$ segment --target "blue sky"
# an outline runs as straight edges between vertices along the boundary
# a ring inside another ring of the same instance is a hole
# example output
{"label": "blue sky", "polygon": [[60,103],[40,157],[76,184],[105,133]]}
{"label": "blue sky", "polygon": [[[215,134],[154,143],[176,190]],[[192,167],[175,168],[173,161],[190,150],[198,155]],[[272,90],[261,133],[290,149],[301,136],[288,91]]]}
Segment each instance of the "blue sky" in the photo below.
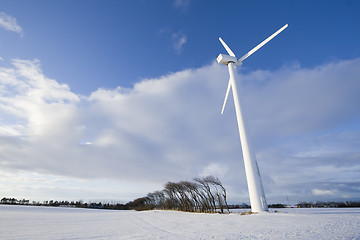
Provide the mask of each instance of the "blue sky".
{"label": "blue sky", "polygon": [[[129,87],[144,78],[160,77],[169,73],[202,66],[211,63],[216,55],[223,50],[218,41],[220,34],[239,55],[245,53],[285,23],[289,23],[290,28],[270,44],[274,46],[265,48],[253,58],[249,58],[246,67],[252,69],[275,69],[297,60],[305,67],[311,67],[333,59],[347,59],[359,56],[360,50],[353,46],[360,41],[358,19],[359,2],[353,1],[287,1],[229,1],[225,3],[218,1],[179,1],[178,5],[173,1],[55,1],[14,1],[2,1],[2,11],[15,17],[23,30],[23,38],[7,33],[2,29],[1,35],[3,40],[1,44],[2,57],[6,59],[18,58],[29,59],[38,58],[42,63],[44,72],[54,78],[69,85],[74,92],[86,94],[100,87],[113,88],[117,86]],[[182,37],[186,40],[183,44],[179,44]]]}
{"label": "blue sky", "polygon": [[248,198],[233,107],[230,102],[223,117],[219,114],[226,88],[228,76],[227,69],[215,62],[217,55],[225,52],[218,39],[220,35],[236,54],[240,57],[285,24],[290,24],[287,29],[245,61],[243,66],[237,70],[246,106],[249,125],[269,202],[285,202],[287,194],[291,201],[334,199],[360,199],[360,151],[360,98],[356,92],[359,86],[360,52],[360,4],[356,1],[209,1],[176,0],[172,1],[13,1],[2,1],[0,12],[0,94],[0,131],[2,146],[0,157],[0,191],[3,195],[43,200],[51,198],[66,199],[114,199],[126,201],[160,189],[165,182],[188,179],[208,174],[216,175],[225,183],[232,202],[247,202]]}

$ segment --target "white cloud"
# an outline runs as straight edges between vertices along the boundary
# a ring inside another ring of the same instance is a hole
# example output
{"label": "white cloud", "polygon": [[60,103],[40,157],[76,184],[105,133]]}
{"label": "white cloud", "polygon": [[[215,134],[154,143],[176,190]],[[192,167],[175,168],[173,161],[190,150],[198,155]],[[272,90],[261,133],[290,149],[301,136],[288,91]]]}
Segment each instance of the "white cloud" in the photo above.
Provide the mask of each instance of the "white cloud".
{"label": "white cloud", "polygon": [[[219,114],[227,85],[227,69],[217,63],[194,70],[186,70],[156,79],[146,79],[136,84],[133,88],[99,89],[88,96],[79,96],[72,92],[67,85],[49,78],[42,73],[39,61],[14,60],[11,68],[0,68],[0,168],[15,178],[18,171],[58,176],[69,179],[92,179],[77,185],[88,189],[87,184],[94,184],[95,179],[102,179],[114,185],[132,182],[139,187],[139,195],[147,193],[140,186],[147,182],[160,188],[167,181],[186,180],[197,176],[210,174],[219,175],[222,181],[234,191],[229,195],[247,198],[245,178],[233,105],[230,100],[223,116]],[[322,197],[320,189],[334,189],[333,196],[359,196],[358,182],[360,135],[358,121],[360,117],[359,94],[360,59],[328,63],[312,69],[285,66],[277,71],[256,71],[245,74],[240,72],[242,96],[266,192],[271,200],[283,196],[285,191],[291,198]],[[129,200],[133,197],[134,191],[131,196],[123,197]],[[26,182],[31,185],[31,177]],[[121,191],[114,187],[113,192]]]}
{"label": "white cloud", "polygon": [[326,195],[334,195],[335,193],[335,191],[333,190],[326,190],[318,189],[314,189],[313,188],[312,193],[317,196],[321,195],[319,196]]}
{"label": "white cloud", "polygon": [[356,89],[359,85],[356,76],[359,76],[360,72],[356,67],[359,63],[359,59],[348,61],[332,62],[312,69],[308,69],[299,67],[285,67],[277,71],[273,72],[264,71],[251,73],[242,77],[247,88],[244,92],[248,112],[250,118],[254,119],[253,125],[255,130],[261,126],[265,126],[269,121],[273,124],[271,128],[263,129],[262,132],[255,132],[266,137],[281,137],[300,132],[304,134],[314,131],[324,131],[340,124],[343,124],[344,120],[350,120],[356,118],[360,109],[360,105],[354,103],[358,100],[358,95]]}
{"label": "white cloud", "polygon": [[202,177],[208,176],[210,175],[221,178],[222,179],[228,171],[228,166],[225,166],[218,163],[209,163],[211,164],[207,165],[199,175]]}
{"label": "white cloud", "polygon": [[[71,92],[68,86],[64,84],[60,84],[56,81],[45,77],[41,71],[41,68],[38,60],[31,61],[21,60],[13,60],[14,69],[1,68],[0,73],[1,78],[0,81],[1,87],[0,108],[4,116],[16,117],[20,121],[26,121],[26,126],[23,126],[21,135],[34,136],[53,133],[63,135],[62,131],[67,130],[67,120],[73,118],[76,112],[75,107],[76,103],[79,102],[79,97],[75,94]],[[9,130],[13,125],[13,131],[17,132],[16,125],[10,122],[6,125]]]}
{"label": "white cloud", "polygon": [[18,33],[21,37],[24,34],[22,29],[21,26],[19,26],[15,18],[3,12],[0,12],[0,26],[5,29],[11,31]]}

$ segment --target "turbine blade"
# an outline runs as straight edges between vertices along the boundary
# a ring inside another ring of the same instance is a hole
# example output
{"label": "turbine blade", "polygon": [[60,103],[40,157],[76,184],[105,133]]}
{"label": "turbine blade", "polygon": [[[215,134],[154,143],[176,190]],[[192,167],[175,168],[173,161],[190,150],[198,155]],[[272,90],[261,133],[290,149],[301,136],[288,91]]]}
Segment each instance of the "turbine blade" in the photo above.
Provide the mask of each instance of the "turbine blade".
{"label": "turbine blade", "polygon": [[239,59],[238,62],[241,62],[247,58],[268,42],[281,32],[286,28],[288,27],[288,24],[285,25],[273,34],[258,45],[246,54]]}
{"label": "turbine blade", "polygon": [[236,57],[235,56],[235,55],[232,51],[227,45],[221,38],[220,36],[219,39],[222,44],[230,56]]}
{"label": "turbine blade", "polygon": [[221,114],[223,114],[225,107],[228,97],[231,87],[231,83],[230,78],[228,84],[228,85],[226,93],[225,98],[222,109]]}

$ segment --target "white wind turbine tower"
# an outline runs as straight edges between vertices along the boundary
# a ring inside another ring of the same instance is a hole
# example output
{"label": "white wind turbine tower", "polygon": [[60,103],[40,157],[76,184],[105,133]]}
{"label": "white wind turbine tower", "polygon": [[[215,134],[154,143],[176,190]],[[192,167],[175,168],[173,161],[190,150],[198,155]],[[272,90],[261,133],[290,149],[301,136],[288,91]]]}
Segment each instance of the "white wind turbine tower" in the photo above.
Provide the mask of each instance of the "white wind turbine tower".
{"label": "white wind turbine tower", "polygon": [[229,55],[220,54],[217,58],[217,62],[228,66],[230,78],[229,81],[221,114],[223,113],[227,100],[230,89],[232,89],[238,125],[245,169],[252,212],[261,212],[268,211],[268,207],[265,196],[262,183],[258,166],[253,149],[252,150],[249,138],[249,133],[244,115],[244,110],[239,98],[235,78],[234,67],[242,65],[242,61],[246,59],[264,45],[281,32],[288,27],[288,23],[281,28],[250,51],[239,59],[237,59],[232,51],[220,37],[219,39]]}

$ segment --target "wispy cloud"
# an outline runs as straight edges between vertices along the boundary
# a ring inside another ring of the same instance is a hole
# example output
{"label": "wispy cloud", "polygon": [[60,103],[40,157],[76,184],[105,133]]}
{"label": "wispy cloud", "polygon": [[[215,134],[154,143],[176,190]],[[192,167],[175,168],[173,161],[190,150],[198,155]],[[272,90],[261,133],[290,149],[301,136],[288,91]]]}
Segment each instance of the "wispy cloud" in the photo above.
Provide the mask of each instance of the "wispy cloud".
{"label": "wispy cloud", "polygon": [[11,31],[18,33],[22,37],[24,33],[20,25],[19,26],[15,18],[3,12],[0,12],[0,26],[5,29]]}
{"label": "wispy cloud", "polygon": [[[182,180],[206,174],[216,174],[231,189],[229,198],[248,199],[246,182],[233,106],[230,100],[223,117],[219,113],[227,85],[227,69],[215,63],[195,70],[186,70],[156,79],[146,79],[138,83],[132,88],[99,89],[87,96],[79,96],[71,91],[68,86],[44,75],[39,61],[14,60],[12,67],[0,68],[0,178],[7,171],[6,179],[15,179],[11,186],[15,184],[19,171],[47,175],[60,176],[64,179],[105,179],[116,186],[137,182],[139,186],[133,183],[131,191],[124,186],[124,198],[131,199],[137,191],[139,195],[156,189],[144,189],[141,185],[147,182],[152,186],[160,186],[168,180]],[[281,199],[286,192],[291,200],[316,200],[320,198],[342,196],[359,197],[360,172],[359,156],[360,134],[359,130],[360,97],[357,90],[360,86],[360,59],[327,63],[312,69],[291,66],[287,66],[275,71],[257,71],[244,74],[240,72],[242,95],[251,133],[266,191],[270,199]],[[79,180],[77,194],[90,187],[82,187]],[[37,185],[29,177],[26,184]],[[43,190],[52,191],[51,187],[42,185]],[[88,180],[93,187],[95,181]],[[6,188],[2,182],[1,189]]]}
{"label": "wispy cloud", "polygon": [[174,49],[176,53],[180,54],[182,51],[183,47],[186,43],[187,42],[187,38],[186,35],[181,32],[176,32],[178,33],[173,33],[171,37],[172,37],[173,43],[173,49]]}
{"label": "wispy cloud", "polygon": [[175,53],[180,54],[182,53],[184,46],[187,42],[187,37],[182,30],[176,31],[174,31],[170,28],[162,28],[157,32],[158,37],[164,37],[169,41],[171,48],[172,51],[175,51]]}
{"label": "wispy cloud", "polygon": [[177,9],[178,9],[182,11],[186,11],[188,8],[190,4],[190,0],[176,0],[173,2],[173,6]]}

